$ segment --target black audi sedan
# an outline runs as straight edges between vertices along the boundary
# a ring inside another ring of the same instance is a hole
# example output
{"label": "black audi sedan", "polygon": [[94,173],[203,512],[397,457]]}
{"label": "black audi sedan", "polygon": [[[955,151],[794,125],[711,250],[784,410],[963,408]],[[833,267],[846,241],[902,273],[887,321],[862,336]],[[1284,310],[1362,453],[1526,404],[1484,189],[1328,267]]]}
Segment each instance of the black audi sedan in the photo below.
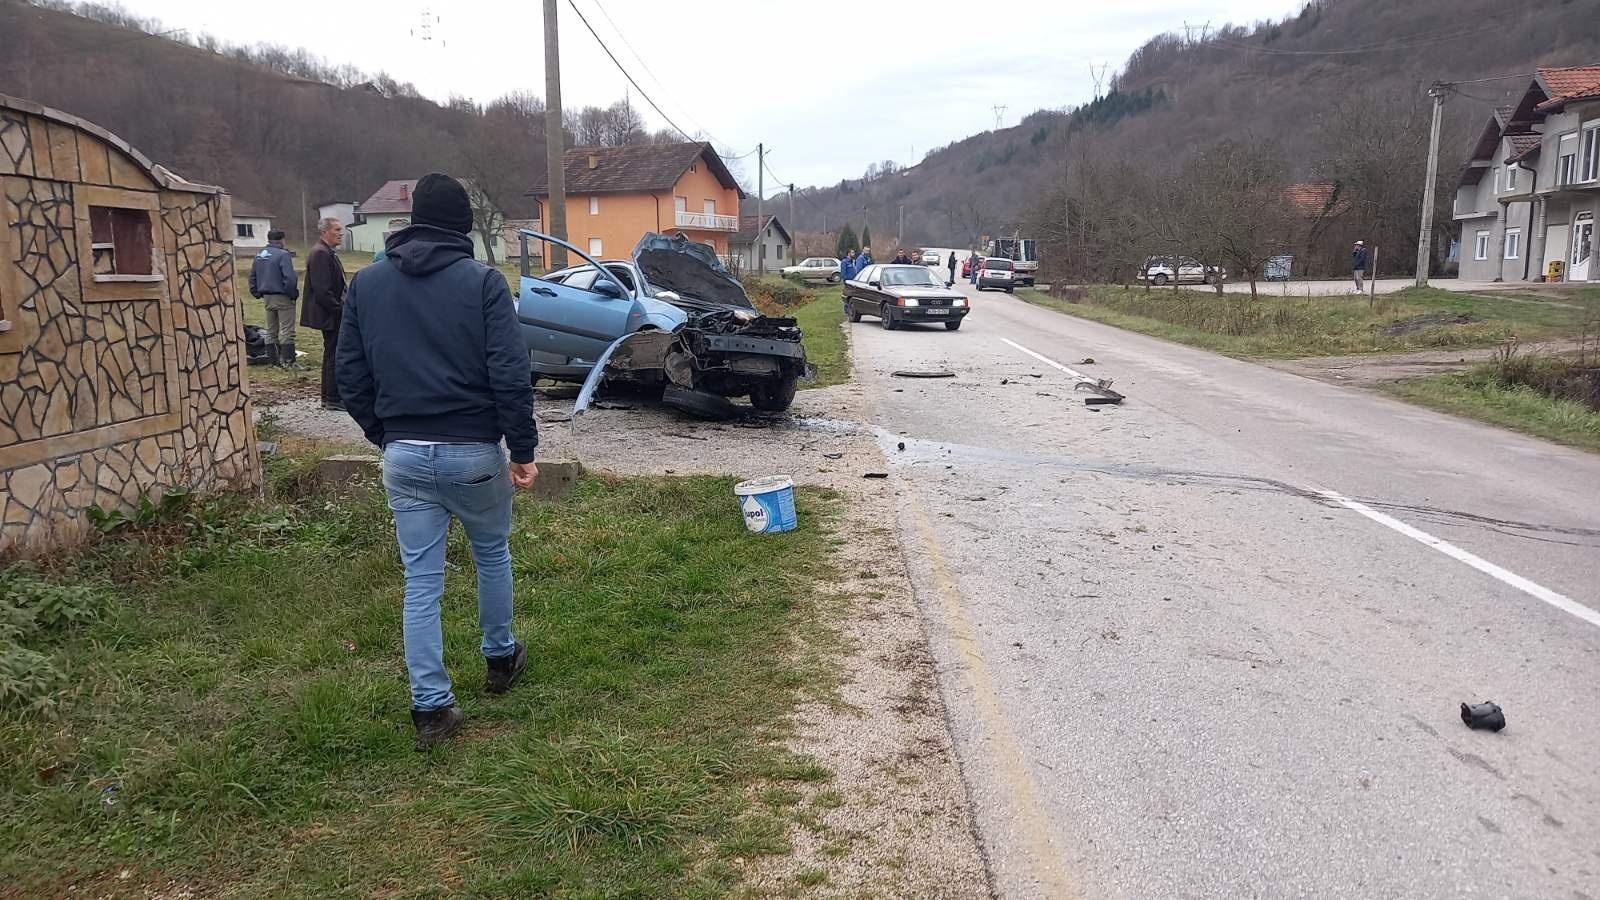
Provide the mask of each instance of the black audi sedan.
{"label": "black audi sedan", "polygon": [[942,323],[947,330],[956,331],[971,308],[964,293],[947,286],[930,268],[918,265],[869,265],[843,286],[843,301],[850,322],[859,322],[863,315],[877,316],[885,330],[894,330],[904,323]]}

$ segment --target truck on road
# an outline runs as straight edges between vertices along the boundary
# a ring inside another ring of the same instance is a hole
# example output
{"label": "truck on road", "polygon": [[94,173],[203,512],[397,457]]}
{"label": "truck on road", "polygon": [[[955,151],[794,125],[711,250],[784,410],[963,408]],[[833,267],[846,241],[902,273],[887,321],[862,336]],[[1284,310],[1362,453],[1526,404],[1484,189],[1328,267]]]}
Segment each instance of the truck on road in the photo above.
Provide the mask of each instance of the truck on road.
{"label": "truck on road", "polygon": [[1013,260],[1015,283],[1032,286],[1035,282],[1039,265],[1039,259],[1036,240],[1016,236],[1007,238],[994,238],[988,242],[986,256],[997,257]]}

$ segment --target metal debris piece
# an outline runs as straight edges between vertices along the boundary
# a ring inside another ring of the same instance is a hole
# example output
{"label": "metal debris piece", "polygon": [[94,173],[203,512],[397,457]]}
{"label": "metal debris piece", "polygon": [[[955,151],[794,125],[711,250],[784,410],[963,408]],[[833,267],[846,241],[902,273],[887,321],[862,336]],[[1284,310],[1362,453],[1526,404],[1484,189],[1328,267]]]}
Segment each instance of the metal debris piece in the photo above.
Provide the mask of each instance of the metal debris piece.
{"label": "metal debris piece", "polygon": [[898,442],[897,447],[898,451],[903,452],[906,448],[906,444],[903,442]]}
{"label": "metal debris piece", "polygon": [[884,472],[869,472],[863,474],[862,477],[868,479],[885,479],[888,477],[888,473]]}
{"label": "metal debris piece", "polygon": [[1091,357],[1087,357],[1082,360],[1080,364],[1088,365],[1092,365],[1096,363],[1095,359]]}
{"label": "metal debris piece", "polygon": [[1476,704],[1460,703],[1460,713],[1462,720],[1470,729],[1479,730],[1488,730],[1497,732],[1503,729],[1506,724],[1502,709],[1491,700]]}
{"label": "metal debris piece", "polygon": [[1091,380],[1085,379],[1080,381],[1074,386],[1074,390],[1085,389],[1093,392],[1098,396],[1085,399],[1086,405],[1092,406],[1108,404],[1120,404],[1125,398],[1123,394],[1111,389],[1112,379],[1103,379]]}
{"label": "metal debris piece", "polygon": [[828,459],[835,460],[842,459],[844,455],[843,453],[824,453],[823,456]]}
{"label": "metal debris piece", "polygon": [[907,378],[950,378],[954,377],[955,373],[947,370],[931,370],[927,371],[905,370],[900,371],[895,371],[891,373],[892,377]]}

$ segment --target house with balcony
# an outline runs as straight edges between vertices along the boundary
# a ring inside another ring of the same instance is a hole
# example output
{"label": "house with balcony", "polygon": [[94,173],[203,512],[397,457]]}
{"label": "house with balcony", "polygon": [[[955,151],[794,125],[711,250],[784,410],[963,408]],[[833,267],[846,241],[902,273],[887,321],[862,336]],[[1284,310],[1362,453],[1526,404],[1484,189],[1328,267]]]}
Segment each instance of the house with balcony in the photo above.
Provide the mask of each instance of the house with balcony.
{"label": "house with balcony", "polygon": [[1531,281],[1540,279],[1600,283],[1600,266],[1594,262],[1595,219],[1600,213],[1600,65],[1562,68],[1540,68],[1515,105],[1498,108],[1483,130],[1458,181],[1453,217],[1461,227],[1460,276],[1467,281]]}
{"label": "house with balcony", "polygon": [[[389,235],[411,225],[413,194],[419,179],[388,180],[363,201],[355,205],[353,212],[355,223],[346,227],[346,249],[359,253],[374,253],[383,248]],[[482,262],[489,258],[482,234],[475,229],[470,236],[474,246],[474,257]],[[493,252],[493,258],[497,260],[504,258],[503,237],[497,233],[492,236],[489,247]],[[481,195],[475,194],[469,182],[464,185],[476,203]]]}
{"label": "house with balcony", "polygon": [[[595,257],[626,257],[645,233],[682,234],[695,241],[711,245],[720,257],[728,257],[730,237],[740,230],[739,201],[746,195],[710,143],[697,142],[570,149],[563,157],[566,197],[566,228],[569,241]],[[545,208],[549,201],[547,179],[540,179],[527,194],[538,200],[538,219],[548,221]]]}

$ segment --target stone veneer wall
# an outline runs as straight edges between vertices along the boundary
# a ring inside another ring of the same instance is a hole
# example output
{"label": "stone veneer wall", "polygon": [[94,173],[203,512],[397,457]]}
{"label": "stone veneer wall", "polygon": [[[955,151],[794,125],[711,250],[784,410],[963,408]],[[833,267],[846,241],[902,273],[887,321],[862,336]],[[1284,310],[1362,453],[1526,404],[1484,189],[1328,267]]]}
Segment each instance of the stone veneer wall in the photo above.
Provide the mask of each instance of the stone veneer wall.
{"label": "stone veneer wall", "polygon": [[[0,95],[0,321],[0,489],[0,556],[33,553],[74,542],[91,532],[86,509],[128,507],[145,494],[155,499],[172,486],[201,491],[258,488],[260,472],[246,382],[241,312],[235,292],[229,197],[216,189],[189,184],[156,167],[112,136],[80,120]],[[105,284],[87,276],[80,265],[90,202],[110,203],[111,196],[148,204],[163,277],[154,284]]]}

